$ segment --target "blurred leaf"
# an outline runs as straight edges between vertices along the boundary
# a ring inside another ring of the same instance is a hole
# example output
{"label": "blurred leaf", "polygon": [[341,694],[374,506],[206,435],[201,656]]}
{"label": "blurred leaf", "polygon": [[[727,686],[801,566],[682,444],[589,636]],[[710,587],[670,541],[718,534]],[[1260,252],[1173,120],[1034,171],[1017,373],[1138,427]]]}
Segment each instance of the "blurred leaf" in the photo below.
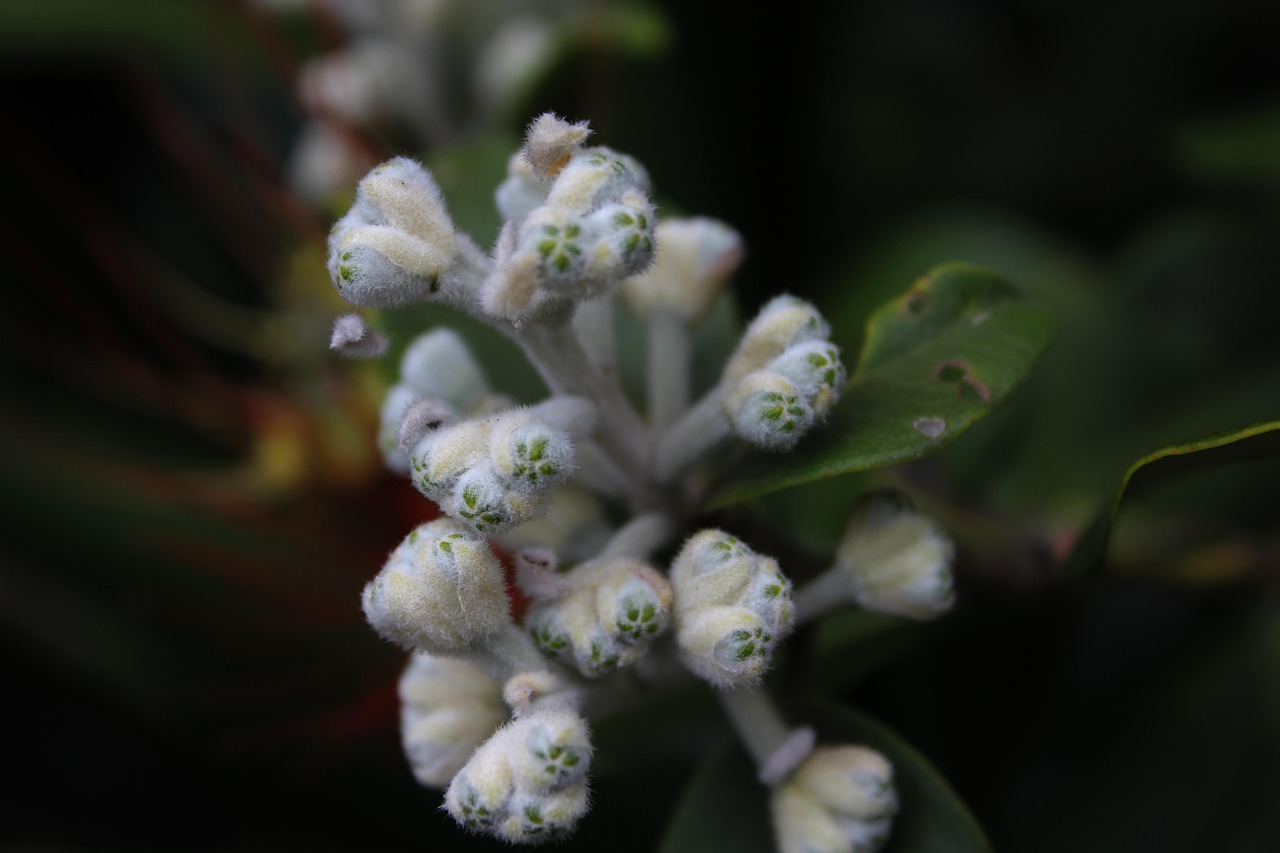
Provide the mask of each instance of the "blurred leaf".
{"label": "blurred leaf", "polygon": [[765,787],[757,780],[755,767],[737,742],[724,739],[707,754],[685,789],[684,795],[664,835],[660,853],[718,853],[729,850],[739,853],[773,853],[774,847]]}
{"label": "blurred leaf", "polygon": [[1274,181],[1280,179],[1280,104],[1272,103],[1237,114],[1199,122],[1185,127],[1174,139],[1175,155],[1184,170],[1194,176],[1206,179],[1249,182],[1261,180]]}
{"label": "blurred leaf", "polygon": [[1012,286],[987,270],[963,264],[947,264],[928,273],[904,295],[882,307],[871,318],[860,362],[828,424],[785,457],[758,455],[732,475],[716,497],[720,506],[811,480],[918,459],[941,449],[977,420],[995,409],[1027,376],[1048,343],[1051,323],[1048,313],[1022,301]]}
{"label": "blurred leaf", "polygon": [[894,779],[900,801],[900,812],[894,820],[892,833],[883,853],[964,853],[968,851],[990,851],[992,847],[983,830],[968,808],[934,767],[909,744],[888,728],[863,713],[827,700],[814,701],[814,720],[818,725],[822,741],[865,744],[883,753],[894,765]]}
{"label": "blurred leaf", "polygon": [[1163,447],[1139,459],[1131,465],[1122,478],[1116,494],[1107,508],[1100,512],[1087,530],[1082,534],[1065,567],[1067,576],[1077,576],[1097,566],[1104,558],[1123,503],[1159,484],[1209,467],[1270,457],[1280,456],[1280,421],[1271,421],[1213,435],[1189,442]]}

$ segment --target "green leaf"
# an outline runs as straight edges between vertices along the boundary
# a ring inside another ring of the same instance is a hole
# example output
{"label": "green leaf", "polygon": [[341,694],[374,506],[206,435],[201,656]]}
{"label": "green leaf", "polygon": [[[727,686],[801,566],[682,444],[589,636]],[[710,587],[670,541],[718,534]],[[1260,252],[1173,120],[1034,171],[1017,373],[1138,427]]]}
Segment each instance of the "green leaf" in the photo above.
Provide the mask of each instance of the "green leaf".
{"label": "green leaf", "polygon": [[739,853],[774,853],[766,790],[756,777],[756,770],[750,759],[735,741],[725,739],[707,753],[689,783],[658,849],[662,853],[718,853],[729,850]]}
{"label": "green leaf", "polygon": [[1211,467],[1271,457],[1280,457],[1280,421],[1271,421],[1218,433],[1188,442],[1166,446],[1141,457],[1128,468],[1111,503],[1098,513],[1091,525],[1082,533],[1063,570],[1067,576],[1078,576],[1096,567],[1103,561],[1123,504],[1161,483]]}
{"label": "green leaf", "polygon": [[887,727],[863,713],[827,700],[814,700],[812,721],[819,727],[819,743],[855,743],[868,745],[885,755],[893,765],[900,806],[885,853],[980,853],[993,850],[982,828],[967,807],[937,770],[909,744]]}
{"label": "green leaf", "polygon": [[717,493],[717,505],[731,504],[778,489],[826,477],[900,463],[930,455],[945,446],[977,420],[995,409],[1028,375],[1049,341],[1051,320],[1047,312],[1023,301],[1013,287],[990,271],[959,263],[940,266],[916,282],[904,295],[880,308],[869,320],[866,340],[857,368],[828,424],[786,456],[758,455],[735,471]]}

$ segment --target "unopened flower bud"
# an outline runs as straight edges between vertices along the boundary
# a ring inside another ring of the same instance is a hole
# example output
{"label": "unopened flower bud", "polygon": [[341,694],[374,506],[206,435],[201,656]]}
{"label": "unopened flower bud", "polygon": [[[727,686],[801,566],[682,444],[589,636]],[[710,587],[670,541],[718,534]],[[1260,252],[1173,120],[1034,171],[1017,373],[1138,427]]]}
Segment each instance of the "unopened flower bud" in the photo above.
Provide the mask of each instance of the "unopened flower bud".
{"label": "unopened flower bud", "polygon": [[483,540],[472,536],[466,529],[451,519],[440,519],[417,527],[392,553],[383,569],[364,589],[362,604],[368,622],[382,637],[407,648],[417,648],[432,654],[455,654],[466,650],[498,631],[510,621],[502,568]]}
{"label": "unopened flower bud", "polygon": [[449,328],[436,328],[419,336],[405,349],[400,368],[402,382],[412,388],[422,397],[436,397],[446,401],[461,413],[470,413],[481,399],[489,392],[489,386],[483,371],[461,336]]}
{"label": "unopened flower bud", "polygon": [[486,462],[488,457],[488,439],[492,424],[486,420],[467,420],[425,433],[410,453],[411,478],[416,488],[429,498],[438,502],[444,501],[452,492],[459,478],[466,472]]}
{"label": "unopened flower bud", "polygon": [[414,161],[400,157],[376,167],[359,184],[355,206],[335,226],[330,235],[328,266],[334,285],[350,303],[370,307],[388,307],[426,298],[439,289],[440,276],[453,265],[461,249],[437,185],[426,170]]}
{"label": "unopened flower bud", "polygon": [[572,470],[574,462],[573,444],[568,434],[538,420],[532,412],[517,410],[503,414],[490,432],[489,457],[495,471],[510,487],[523,491],[544,492],[563,482]]}
{"label": "unopened flower bud", "polygon": [[836,552],[836,568],[848,582],[849,596],[866,609],[919,619],[933,618],[950,609],[954,601],[954,584],[952,568],[954,545],[935,521],[917,512],[906,497],[896,492],[878,491],[866,497],[855,507]]}
{"label": "unopened flower bud", "polygon": [[737,436],[755,446],[771,450],[790,450],[814,424],[815,412],[792,380],[782,374],[769,370],[758,370],[747,375],[727,389],[723,397],[724,409]]}
{"label": "unopened flower bud", "polygon": [[588,214],[611,202],[622,201],[625,194],[631,190],[647,196],[649,183],[647,174],[633,158],[604,147],[577,150],[558,175],[549,192],[546,204],[579,215]]}
{"label": "unopened flower bud", "polygon": [[641,318],[647,318],[653,311],[669,311],[691,325],[706,315],[730,275],[740,263],[743,252],[742,240],[735,231],[720,221],[704,218],[662,220],[656,227],[657,252],[653,264],[643,272],[626,280],[620,291],[630,309]]}
{"label": "unopened flower bud", "polygon": [[818,748],[799,766],[788,781],[774,792],[772,799],[774,823],[780,849],[785,853],[804,851],[874,851],[880,849],[888,838],[892,818],[897,810],[897,797],[892,782],[892,766],[878,753],[865,747],[841,746]]}
{"label": "unopened flower bud", "polygon": [[838,348],[826,341],[814,340],[800,343],[790,347],[769,363],[767,370],[783,375],[793,383],[799,395],[813,412],[815,419],[823,419],[836,401],[846,378],[845,368],[840,360]]}
{"label": "unopened flower bud", "polygon": [[399,683],[402,743],[415,778],[424,785],[443,789],[465,764],[474,750],[496,730],[505,717],[501,694],[495,680],[465,660],[435,657],[419,652],[414,654]]}
{"label": "unopened flower bud", "polygon": [[811,304],[792,296],[782,294],[766,304],[745,331],[734,353],[725,367],[722,381],[731,386],[749,373],[763,368],[771,361],[793,345],[814,340],[826,341],[830,336],[830,327],[817,310]]}
{"label": "unopened flower bud", "polygon": [[738,539],[718,530],[703,530],[688,540],[672,565],[671,580],[675,594],[677,639],[683,662],[694,672],[718,687],[727,688],[755,684],[767,669],[775,646],[791,630],[794,614],[791,602],[791,584],[779,570],[775,561],[754,552]]}
{"label": "unopened flower bud", "polygon": [[559,838],[571,831],[588,808],[587,772],[592,752],[585,721],[575,713],[549,708],[513,720],[482,745],[455,778],[445,796],[445,807],[457,821],[472,830],[485,832],[510,842],[539,843]]}
{"label": "unopened flower bud", "polygon": [[536,600],[526,616],[525,626],[541,651],[551,657],[567,655],[584,676],[595,677],[634,662],[647,651],[650,643],[666,631],[671,619],[672,589],[666,578],[656,570],[632,558],[617,557],[583,563],[568,572],[556,575],[557,585],[541,584],[556,596],[550,599]]}

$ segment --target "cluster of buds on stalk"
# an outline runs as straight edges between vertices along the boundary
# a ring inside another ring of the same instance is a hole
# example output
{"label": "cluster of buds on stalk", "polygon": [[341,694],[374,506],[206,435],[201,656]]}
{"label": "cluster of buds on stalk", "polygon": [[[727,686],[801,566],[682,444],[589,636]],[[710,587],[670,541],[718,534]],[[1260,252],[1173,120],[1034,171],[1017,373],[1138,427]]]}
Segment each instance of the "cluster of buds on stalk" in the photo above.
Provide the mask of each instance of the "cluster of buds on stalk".
{"label": "cluster of buds on stalk", "polygon": [[[521,407],[495,391],[460,335],[431,329],[407,345],[381,411],[380,445],[388,468],[408,478],[444,515],[411,531],[363,593],[364,613],[378,634],[413,653],[401,683],[403,743],[415,776],[424,785],[446,789],[445,808],[463,827],[511,842],[538,843],[567,835],[588,809],[589,713],[637,700],[636,689],[659,689],[663,674],[683,671],[714,688],[772,793],[777,843],[785,850],[873,850],[887,834],[897,805],[889,762],[864,746],[817,746],[813,729],[788,726],[761,682],[779,645],[798,624],[846,603],[912,618],[936,617],[952,605],[952,545],[938,527],[898,495],[875,492],[856,507],[829,571],[797,588],[776,561],[729,531],[699,527],[699,481],[714,447],[726,441],[783,453],[821,424],[838,399],[847,375],[828,325],[814,305],[786,294],[769,301],[749,324],[711,389],[693,400],[691,337],[743,257],[742,239],[726,224],[703,218],[658,220],[646,171],[628,155],[586,144],[588,126],[545,115],[534,120],[495,197],[505,223],[491,253],[455,229],[434,178],[416,161],[396,157],[360,181],[354,206],[331,232],[329,270],[336,289],[358,308],[379,309],[417,301],[441,302],[478,319],[519,345],[550,389],[549,398]],[[619,383],[613,329],[615,303],[633,312],[648,332],[648,399],[639,407]],[[388,347],[363,317],[353,313],[337,321],[332,347],[355,358],[381,355]],[[507,598],[512,579],[529,606],[516,613]],[[648,660],[642,680],[615,675]],[[504,566],[493,547],[513,556]]]}

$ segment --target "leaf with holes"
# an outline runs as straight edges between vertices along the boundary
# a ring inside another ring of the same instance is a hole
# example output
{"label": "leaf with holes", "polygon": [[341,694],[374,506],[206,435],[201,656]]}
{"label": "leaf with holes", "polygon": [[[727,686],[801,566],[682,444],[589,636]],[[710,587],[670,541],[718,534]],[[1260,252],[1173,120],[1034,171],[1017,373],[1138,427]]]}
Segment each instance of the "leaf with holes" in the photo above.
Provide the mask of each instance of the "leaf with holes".
{"label": "leaf with holes", "polygon": [[717,504],[724,505],[816,479],[919,459],[940,450],[978,419],[991,412],[1025,380],[1049,341],[1051,320],[1047,312],[1022,300],[1016,289],[992,272],[966,264],[953,263],[938,267],[916,282],[905,294],[883,306],[871,316],[858,366],[829,422],[788,455],[757,455],[733,472],[717,493]]}
{"label": "leaf with holes", "polygon": [[1081,535],[1063,570],[1066,576],[1078,576],[1102,564],[1121,508],[1126,501],[1163,482],[1213,466],[1280,456],[1280,421],[1271,421],[1218,433],[1188,442],[1163,447],[1135,461],[1123,476],[1115,496]]}

